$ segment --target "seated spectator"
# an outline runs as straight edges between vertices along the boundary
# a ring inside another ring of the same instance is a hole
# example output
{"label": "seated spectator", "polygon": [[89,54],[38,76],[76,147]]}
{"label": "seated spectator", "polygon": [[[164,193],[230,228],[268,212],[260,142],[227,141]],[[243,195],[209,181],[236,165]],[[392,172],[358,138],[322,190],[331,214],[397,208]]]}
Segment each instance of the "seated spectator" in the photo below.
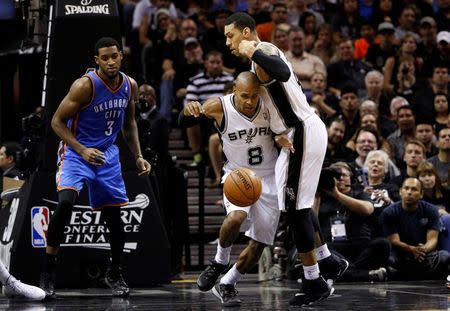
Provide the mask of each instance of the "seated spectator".
{"label": "seated spectator", "polygon": [[446,128],[450,120],[450,113],[448,99],[446,94],[442,93],[436,93],[434,96],[433,104],[434,118],[434,128],[437,133],[439,133],[442,128]]}
{"label": "seated spectator", "polygon": [[314,13],[307,11],[300,16],[299,25],[303,30],[305,35],[305,40],[304,38],[305,46],[305,50],[309,52],[313,49],[315,40],[316,40],[317,36],[317,31],[318,25],[316,21],[316,17]]}
{"label": "seated spectator", "polygon": [[382,150],[373,150],[368,153],[364,166],[364,171],[367,171],[367,183],[363,190],[365,192],[369,194],[374,206],[374,213],[370,216],[370,220],[372,233],[372,237],[379,237],[383,236],[382,227],[379,218],[384,208],[399,200],[398,186],[393,183],[386,180],[386,175],[389,171],[389,159],[386,153]]}
{"label": "seated spectator", "polygon": [[340,118],[333,118],[328,124],[327,128],[328,138],[327,153],[326,151],[325,162],[328,163],[333,163],[339,161],[348,161],[352,158],[353,151],[347,148],[342,142],[344,136],[345,128],[345,122]]}
{"label": "seated spectator", "polygon": [[420,39],[417,34],[413,33],[418,13],[417,6],[409,4],[402,8],[397,20],[397,26],[395,30],[395,36],[396,42],[400,42],[404,38],[407,33],[411,33],[415,35],[416,40]]}
{"label": "seated spectator", "polygon": [[417,177],[417,169],[420,164],[426,159],[425,154],[426,156],[426,150],[424,145],[420,141],[413,139],[405,143],[404,150],[403,162],[405,163],[406,167],[402,166],[401,170],[401,174],[392,181],[400,187],[404,180],[409,177]]}
{"label": "seated spectator", "polygon": [[423,58],[424,62],[422,74],[425,77],[431,76],[434,65],[437,59],[439,61],[439,52],[437,46],[437,26],[435,21],[433,17],[429,16],[424,16],[420,21],[420,25],[419,32],[421,39],[418,46],[418,54]]}
{"label": "seated spectator", "polygon": [[338,162],[329,167],[340,171],[341,175],[333,189],[320,191],[320,202],[317,207],[320,224],[324,238],[328,243],[329,248],[347,259],[350,264],[349,268],[341,278],[345,281],[384,281],[386,277],[386,269],[377,270],[381,267],[386,266],[390,248],[388,241],[384,238],[380,238],[372,239],[370,228],[367,222],[368,217],[374,212],[374,206],[370,200],[369,195],[363,192],[354,192],[351,187],[351,169],[345,162]]}
{"label": "seated spectator", "polygon": [[393,266],[398,272],[398,277],[402,279],[441,279],[446,276],[448,272],[449,255],[448,251],[436,250],[438,241],[439,225],[439,216],[438,209],[434,206],[422,200],[423,196],[423,190],[421,182],[416,178],[408,178],[403,182],[400,192],[401,201],[395,203],[385,209],[382,213],[382,218],[383,230],[392,245],[391,262]]}
{"label": "seated spectator", "polygon": [[327,67],[328,79],[328,86],[337,90],[341,90],[345,85],[350,83],[357,88],[358,92],[362,92],[365,89],[364,78],[368,72],[372,69],[371,66],[359,60],[353,60],[353,43],[351,39],[345,39],[339,44],[340,59],[336,62],[331,64]]}
{"label": "seated spectator", "polygon": [[408,105],[398,107],[397,114],[397,123],[398,129],[390,135],[389,135],[387,139],[391,146],[393,154],[394,162],[398,165],[402,164],[402,160],[404,153],[404,147],[406,142],[415,138],[415,116],[412,107]]}
{"label": "seated spectator", "polygon": [[326,75],[322,72],[315,72],[311,77],[310,83],[311,89],[309,90],[305,90],[305,95],[308,101],[311,105],[315,104],[325,118],[329,118],[334,116],[339,108],[339,99],[332,93],[327,90]]}
{"label": "seated spectator", "polygon": [[375,32],[373,26],[367,21],[363,21],[361,25],[360,32],[360,38],[359,38],[355,40],[354,59],[357,60],[361,60],[365,59],[366,55],[367,55],[369,46],[375,43],[376,39]]}
{"label": "seated spectator", "polygon": [[391,101],[395,94],[392,90],[387,89],[383,87],[384,79],[383,74],[376,70],[371,70],[365,77],[365,84],[366,94],[362,98],[362,100],[370,100],[376,103],[380,116],[385,117],[389,117],[389,106]]}
{"label": "seated spectator", "polygon": [[[2,172],[3,177],[7,177],[19,179],[21,176],[21,171],[17,168],[18,162],[18,156],[23,152],[21,147],[19,143],[13,142],[4,142],[0,148],[0,168]],[[3,187],[1,187],[0,192],[2,191]]]}
{"label": "seated spectator", "polygon": [[438,139],[437,144],[438,150],[438,154],[432,157],[427,159],[427,161],[433,164],[443,185],[448,186],[449,184],[450,157],[450,128],[443,128],[438,134]]}
{"label": "seated spectator", "polygon": [[338,43],[341,36],[353,39],[356,39],[360,32],[359,31],[361,22],[360,17],[358,4],[358,0],[345,0],[340,3],[341,8],[331,19],[331,24],[333,28],[333,34],[334,38]]}
{"label": "seated spectator", "polygon": [[290,50],[289,49],[289,31],[291,27],[290,25],[285,23],[277,24],[272,34],[271,42],[276,46],[282,51],[285,53]]}
{"label": "seated spectator", "polygon": [[[390,158],[392,154],[392,151],[390,145],[387,140],[383,138],[379,130],[379,123],[377,115],[371,112],[367,112],[363,114],[361,114],[360,123],[360,127],[358,128],[364,128],[369,127],[375,129],[376,132],[379,139],[381,143],[381,149],[382,149],[387,153]],[[354,152],[356,147],[356,132],[355,135],[347,141],[346,147]]]}
{"label": "seated spectator", "polygon": [[[380,137],[377,133],[375,129],[370,127],[367,127],[358,129],[356,136],[356,152],[357,156],[354,161],[350,162],[349,164],[352,168],[354,176],[355,183],[359,184],[360,186],[365,187],[365,180],[367,180],[367,174],[364,170],[364,164],[366,160],[367,155],[370,151],[379,149],[381,146],[381,142]],[[391,160],[389,160],[389,168],[387,176],[386,175],[387,180],[391,180],[400,174],[399,170]]]}
{"label": "seated spectator", "polygon": [[379,43],[375,42],[369,46],[365,60],[376,70],[382,72],[382,71],[387,59],[396,55],[396,45],[394,44],[395,38],[394,34],[395,30],[394,26],[391,22],[387,22],[383,21],[378,26],[378,32],[380,41]]}
{"label": "seated spectator", "polygon": [[273,6],[270,16],[271,16],[271,21],[259,24],[255,27],[258,34],[259,39],[262,41],[270,42],[272,35],[276,25],[283,23],[287,23],[288,10],[286,4],[280,2],[276,2]]}
{"label": "seated spectator", "polygon": [[286,57],[290,62],[292,66],[293,70],[301,84],[303,89],[307,90],[311,89],[310,80],[314,72],[321,72],[326,74],[326,68],[323,62],[316,56],[309,53],[305,51],[305,36],[304,32],[301,28],[293,26],[289,31],[289,50],[286,54]]}
{"label": "seated spectator", "polygon": [[433,126],[429,123],[425,121],[421,121],[420,118],[416,125],[416,131],[415,129],[416,136],[414,137],[424,145],[426,150],[426,154],[425,158],[429,158],[437,154],[438,153],[438,149],[435,144],[436,140],[434,133],[435,133]]}
{"label": "seated spectator", "polygon": [[331,25],[325,23],[320,26],[318,30],[317,40],[315,41],[313,49],[311,50],[311,54],[319,57],[324,63],[327,67],[332,61],[332,59],[337,59],[337,47],[333,40],[332,34],[332,30]]}
{"label": "seated spectator", "polygon": [[346,125],[346,131],[344,137],[344,144],[353,136],[356,131],[358,127],[360,122],[360,118],[359,109],[360,103],[359,99],[357,95],[357,89],[352,85],[347,85],[339,92],[341,93],[340,98],[339,105],[341,113],[338,116],[344,120]]}

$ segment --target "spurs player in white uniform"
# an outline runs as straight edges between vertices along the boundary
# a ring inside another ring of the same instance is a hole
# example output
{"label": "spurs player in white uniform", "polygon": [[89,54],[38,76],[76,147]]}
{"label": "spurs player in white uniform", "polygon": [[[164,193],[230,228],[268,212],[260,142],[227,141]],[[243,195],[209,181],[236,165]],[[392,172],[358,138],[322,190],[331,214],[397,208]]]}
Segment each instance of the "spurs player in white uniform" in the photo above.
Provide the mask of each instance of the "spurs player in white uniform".
{"label": "spurs player in white uniform", "polygon": [[[218,249],[215,257],[211,264],[199,277],[197,283],[202,292],[211,289],[224,305],[229,305],[241,302],[236,298],[235,284],[258,260],[265,246],[273,244],[280,213],[277,202],[277,191],[274,170],[278,155],[270,127],[270,115],[264,101],[260,100],[259,93],[263,90],[255,74],[250,72],[243,72],[236,79],[234,93],[221,97],[208,100],[202,106],[197,102],[189,102],[185,108],[182,117],[187,118],[197,117],[202,114],[208,118],[213,119],[220,133],[226,160],[223,167],[225,174],[222,180],[233,170],[239,167],[246,167],[251,169],[262,178],[262,193],[258,201],[251,206],[239,207],[232,204],[224,195],[223,199],[227,214],[220,231]],[[221,273],[225,271],[229,265],[232,242],[238,237],[240,231],[244,231],[247,236],[251,239],[246,249],[242,251],[236,263],[225,275],[216,286],[215,283]],[[291,146],[287,140],[282,146],[287,147]]]}
{"label": "spurs player in white uniform", "polygon": [[272,44],[260,41],[257,35],[253,18],[246,13],[241,12],[233,14],[226,19],[224,32],[226,39],[226,44],[234,55],[252,60],[252,68],[256,73],[260,81],[264,83],[267,94],[272,100],[264,100],[269,105],[272,101],[273,107],[268,110],[275,110],[279,113],[272,113],[271,128],[276,134],[287,133],[292,142],[295,152],[284,149],[281,153],[276,165],[276,176],[280,208],[288,213],[288,220],[294,236],[294,242],[303,264],[304,276],[303,293],[296,294],[290,302],[291,305],[304,306],[324,299],[333,293],[334,289],[328,285],[320,273],[318,262],[321,264],[322,274],[328,273],[327,277],[334,279],[346,270],[348,263],[331,255],[325,243],[322,241],[317,216],[312,212],[312,208],[327,147],[327,132],[324,124],[311,108],[308,103],[296,76],[282,51]]}

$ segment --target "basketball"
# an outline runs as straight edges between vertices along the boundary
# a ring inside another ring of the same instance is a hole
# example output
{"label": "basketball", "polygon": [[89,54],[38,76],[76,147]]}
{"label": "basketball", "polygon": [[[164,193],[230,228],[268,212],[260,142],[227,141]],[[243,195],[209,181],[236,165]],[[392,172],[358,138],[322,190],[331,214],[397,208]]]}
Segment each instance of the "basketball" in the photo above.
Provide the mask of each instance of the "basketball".
{"label": "basketball", "polygon": [[259,198],[261,194],[262,187],[261,178],[255,174],[255,172],[250,169],[241,167],[232,171],[227,177],[225,181],[223,190],[225,195],[230,202],[235,205],[242,207],[249,206],[255,203]]}

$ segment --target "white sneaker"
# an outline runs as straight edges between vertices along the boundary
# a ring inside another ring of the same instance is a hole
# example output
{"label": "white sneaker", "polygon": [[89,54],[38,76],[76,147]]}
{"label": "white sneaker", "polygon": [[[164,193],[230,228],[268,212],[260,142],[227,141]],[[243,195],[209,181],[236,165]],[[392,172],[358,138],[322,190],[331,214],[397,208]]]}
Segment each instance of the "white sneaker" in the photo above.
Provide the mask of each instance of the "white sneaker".
{"label": "white sneaker", "polygon": [[42,301],[45,297],[45,292],[41,288],[23,283],[12,276],[10,276],[3,287],[3,294],[11,298],[18,298],[36,301]]}

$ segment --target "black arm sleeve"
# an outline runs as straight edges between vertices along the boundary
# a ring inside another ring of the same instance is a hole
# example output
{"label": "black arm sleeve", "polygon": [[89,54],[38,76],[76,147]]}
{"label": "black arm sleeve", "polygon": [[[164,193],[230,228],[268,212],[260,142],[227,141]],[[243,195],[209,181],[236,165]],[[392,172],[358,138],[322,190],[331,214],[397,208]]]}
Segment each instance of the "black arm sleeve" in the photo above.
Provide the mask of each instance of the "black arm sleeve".
{"label": "black arm sleeve", "polygon": [[271,77],[282,82],[287,82],[290,76],[290,70],[288,66],[279,56],[275,55],[268,55],[261,51],[257,49],[252,56],[252,60],[257,64],[262,67],[267,74]]}
{"label": "black arm sleeve", "polygon": [[184,114],[184,110],[182,110],[179,115],[178,120],[180,127],[184,128],[191,127],[195,125],[200,123],[200,121],[203,116],[203,114],[199,117],[189,116],[185,116]]}

